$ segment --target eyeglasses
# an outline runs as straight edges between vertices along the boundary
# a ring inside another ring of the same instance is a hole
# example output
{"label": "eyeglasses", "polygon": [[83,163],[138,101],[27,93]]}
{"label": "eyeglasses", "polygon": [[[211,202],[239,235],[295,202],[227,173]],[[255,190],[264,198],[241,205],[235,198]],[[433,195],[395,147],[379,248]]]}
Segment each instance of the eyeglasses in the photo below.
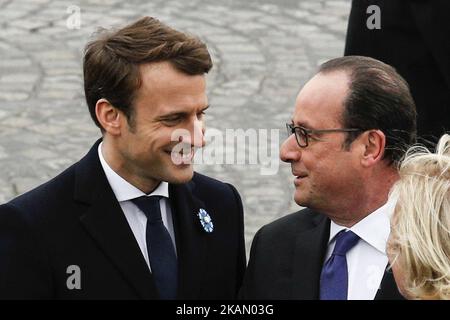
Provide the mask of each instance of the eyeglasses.
{"label": "eyeglasses", "polygon": [[295,133],[296,140],[299,146],[303,148],[308,146],[308,140],[311,134],[318,134],[336,132],[353,132],[364,131],[364,130],[356,128],[347,128],[325,129],[321,129],[317,130],[307,129],[303,127],[299,126],[295,126],[292,124],[286,123],[287,133],[288,131],[288,136],[289,136]]}

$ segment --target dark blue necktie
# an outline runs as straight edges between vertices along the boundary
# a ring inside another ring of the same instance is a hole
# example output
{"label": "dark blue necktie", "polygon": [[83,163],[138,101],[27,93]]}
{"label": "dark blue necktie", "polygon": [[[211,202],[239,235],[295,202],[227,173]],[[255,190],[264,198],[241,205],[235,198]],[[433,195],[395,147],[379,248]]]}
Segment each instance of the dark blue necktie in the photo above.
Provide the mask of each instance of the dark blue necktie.
{"label": "dark blue necktie", "polygon": [[347,300],[348,284],[348,270],[347,266],[346,253],[357,244],[360,238],[351,231],[341,231],[336,237],[336,241],[334,249],[330,257],[323,266],[320,281],[320,300]]}
{"label": "dark blue necktie", "polygon": [[177,291],[177,260],[174,247],[169,233],[163,223],[160,210],[159,200],[160,196],[143,196],[132,200],[135,205],[139,207],[140,210],[144,212],[147,217],[146,234],[146,241],[149,260],[156,286],[159,292],[160,298],[165,300],[176,299]]}

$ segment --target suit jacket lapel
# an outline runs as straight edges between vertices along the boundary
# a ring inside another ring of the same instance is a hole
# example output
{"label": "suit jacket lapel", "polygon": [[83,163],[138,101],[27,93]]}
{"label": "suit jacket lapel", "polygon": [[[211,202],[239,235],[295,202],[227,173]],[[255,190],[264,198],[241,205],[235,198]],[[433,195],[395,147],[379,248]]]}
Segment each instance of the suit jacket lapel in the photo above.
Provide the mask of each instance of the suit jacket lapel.
{"label": "suit jacket lapel", "polygon": [[380,287],[375,297],[375,300],[403,300],[405,299],[399,292],[393,276],[392,271],[385,271]]}
{"label": "suit jacket lapel", "polygon": [[170,198],[177,248],[179,271],[179,284],[178,297],[182,299],[197,299],[199,295],[202,282],[202,275],[205,269],[206,262],[207,242],[209,235],[202,230],[197,214],[200,208],[208,210],[204,205],[204,203],[193,195],[192,191],[195,186],[194,182],[192,181],[186,184],[176,185],[169,184],[169,198]]}
{"label": "suit jacket lapel", "polygon": [[328,242],[330,225],[329,220],[323,216],[316,216],[315,221],[316,225],[312,228],[299,233],[297,237],[294,250],[292,292],[292,298],[302,300],[314,300],[319,298],[319,293],[320,275],[324,258],[325,256]]}
{"label": "suit jacket lapel", "polygon": [[157,299],[158,295],[153,279],[143,256],[121,208],[107,180],[98,158],[97,151],[100,139],[92,148],[84,159],[77,163],[75,183],[75,200],[85,203],[89,206],[85,212],[80,216],[80,220],[88,232],[121,273],[123,277],[135,290],[138,296],[144,299]]}

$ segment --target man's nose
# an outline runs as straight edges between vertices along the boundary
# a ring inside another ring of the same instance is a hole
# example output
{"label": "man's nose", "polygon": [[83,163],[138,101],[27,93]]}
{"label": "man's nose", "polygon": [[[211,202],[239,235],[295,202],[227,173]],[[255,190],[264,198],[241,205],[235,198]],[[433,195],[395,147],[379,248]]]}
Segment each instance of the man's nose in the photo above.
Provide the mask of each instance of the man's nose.
{"label": "man's nose", "polygon": [[196,119],[194,122],[194,132],[193,136],[194,136],[193,146],[196,147],[201,148],[205,146],[205,142],[204,135],[205,132],[204,121]]}
{"label": "man's nose", "polygon": [[205,143],[204,134],[205,130],[203,121],[198,119],[194,119],[191,128],[189,131],[189,135],[183,135],[182,138],[182,142],[188,144],[189,144],[194,147],[200,148],[204,147]]}
{"label": "man's nose", "polygon": [[292,134],[283,142],[280,148],[280,159],[285,162],[291,163],[292,162],[299,161],[301,158],[301,148],[299,147],[294,135],[295,134]]}

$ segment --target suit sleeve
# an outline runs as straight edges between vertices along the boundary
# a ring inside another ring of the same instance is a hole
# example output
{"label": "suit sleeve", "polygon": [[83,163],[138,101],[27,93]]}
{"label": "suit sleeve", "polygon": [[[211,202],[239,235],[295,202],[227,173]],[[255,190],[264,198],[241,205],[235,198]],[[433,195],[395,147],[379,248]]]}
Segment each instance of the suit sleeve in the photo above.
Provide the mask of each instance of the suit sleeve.
{"label": "suit sleeve", "polygon": [[236,289],[235,291],[237,295],[242,283],[245,271],[246,265],[246,254],[245,245],[244,228],[243,207],[241,198],[238,192],[235,187],[230,184],[228,184],[232,191],[234,196],[237,209],[237,214],[238,234],[237,232],[238,240],[238,251],[236,267]]}
{"label": "suit sleeve", "polygon": [[51,298],[51,276],[48,261],[39,243],[39,238],[26,221],[25,217],[21,213],[17,208],[9,204],[0,206],[0,299],[46,299]]}
{"label": "suit sleeve", "polygon": [[264,227],[258,230],[253,239],[250,252],[250,256],[248,265],[243,282],[243,283],[238,296],[239,300],[254,299],[256,298],[252,292],[253,290],[253,284],[255,281],[256,273],[255,266],[257,263],[256,259],[258,255],[258,249],[259,239],[262,231]]}
{"label": "suit sleeve", "polygon": [[413,16],[425,42],[430,50],[437,63],[448,88],[450,88],[450,42],[448,38],[450,31],[450,24],[448,21],[448,14],[450,11],[450,2],[447,0],[434,0],[430,1],[412,1],[410,3]]}

